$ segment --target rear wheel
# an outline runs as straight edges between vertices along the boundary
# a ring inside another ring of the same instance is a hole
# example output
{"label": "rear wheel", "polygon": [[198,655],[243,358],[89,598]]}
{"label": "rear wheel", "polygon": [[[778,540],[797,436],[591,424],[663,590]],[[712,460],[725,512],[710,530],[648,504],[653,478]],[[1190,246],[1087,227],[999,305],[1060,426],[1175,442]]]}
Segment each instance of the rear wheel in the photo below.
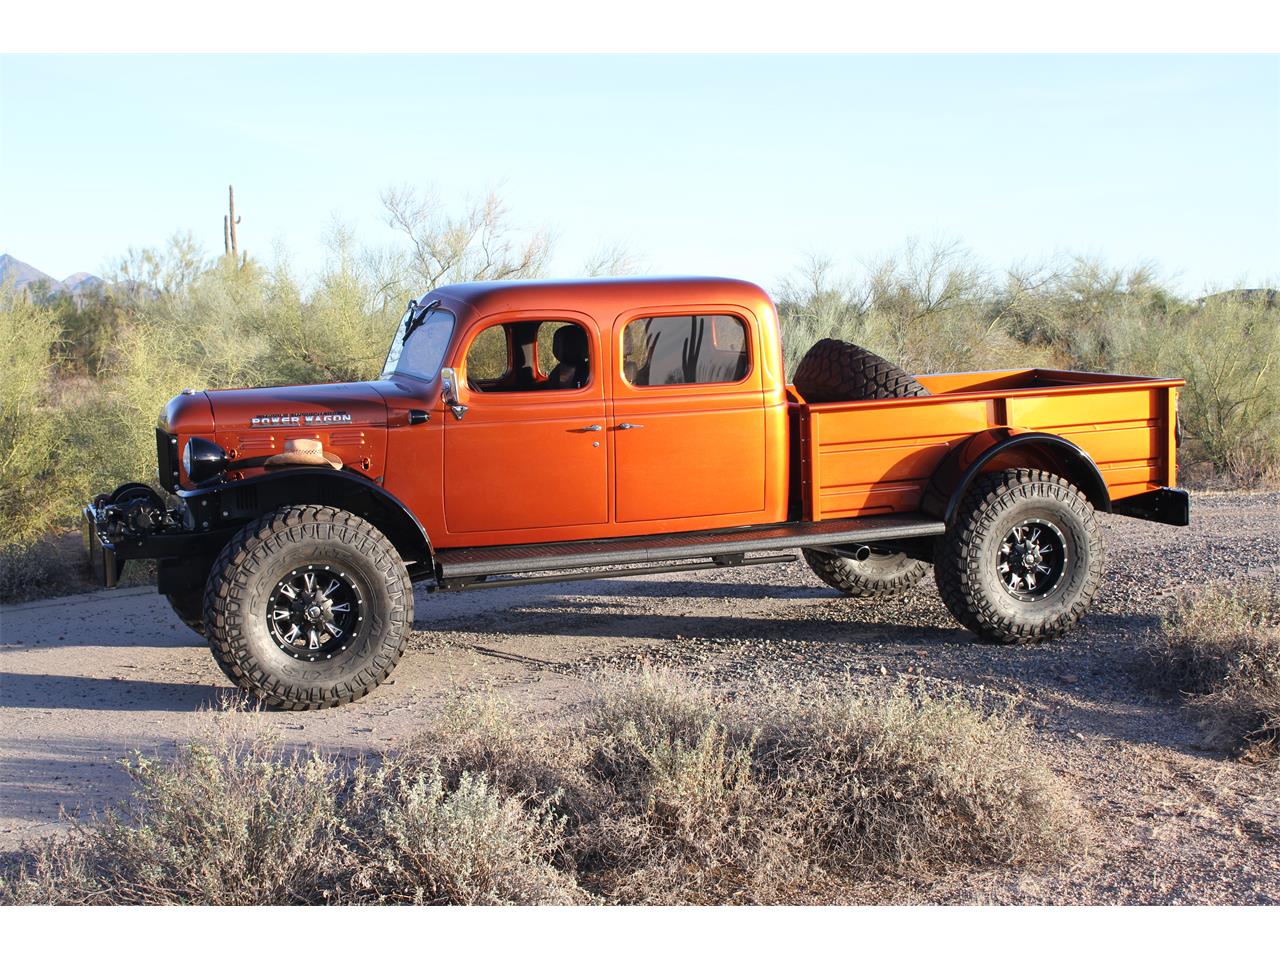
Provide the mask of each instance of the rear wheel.
{"label": "rear wheel", "polygon": [[386,537],[368,522],[348,512],[325,506],[284,507],[245,528],[228,543],[215,563],[205,595],[205,620],[215,659],[236,684],[270,707],[286,709],[316,709],[344,704],[363,697],[388,677],[404,651],[413,619],[412,589],[404,563]]}
{"label": "rear wheel", "polygon": [[929,572],[930,564],[924,561],[913,559],[902,553],[881,551],[873,548],[864,561],[808,549],[802,551],[805,560],[816,575],[826,584],[850,596],[869,597],[890,597],[905,594]]}
{"label": "rear wheel", "polygon": [[935,561],[935,577],[944,603],[961,624],[988,640],[1004,643],[1036,642],[1058,637],[1074,627],[1089,607],[1101,581],[1104,558],[1103,543],[1092,505],[1074,485],[1059,476],[1041,470],[1017,469],[981,476],[965,497],[952,526],[939,544]]}

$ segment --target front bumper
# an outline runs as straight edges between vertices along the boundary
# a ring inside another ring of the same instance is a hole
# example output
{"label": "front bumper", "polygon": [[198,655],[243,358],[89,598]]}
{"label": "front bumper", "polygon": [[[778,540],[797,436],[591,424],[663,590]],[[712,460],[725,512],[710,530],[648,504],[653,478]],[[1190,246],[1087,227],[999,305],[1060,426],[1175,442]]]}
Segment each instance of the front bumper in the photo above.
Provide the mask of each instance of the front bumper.
{"label": "front bumper", "polygon": [[149,559],[163,561],[188,561],[196,557],[217,553],[231,536],[230,529],[196,533],[180,529],[166,529],[148,533],[127,533],[112,535],[104,518],[103,511],[108,499],[107,495],[100,495],[82,509],[82,531],[88,563],[94,579],[101,585],[108,588],[117,586],[126,561],[133,559]]}
{"label": "front bumper", "polygon": [[89,568],[95,581],[101,585],[109,588],[117,585],[123,566],[123,559],[117,555],[114,545],[100,531],[98,517],[99,498],[82,509],[82,530]]}

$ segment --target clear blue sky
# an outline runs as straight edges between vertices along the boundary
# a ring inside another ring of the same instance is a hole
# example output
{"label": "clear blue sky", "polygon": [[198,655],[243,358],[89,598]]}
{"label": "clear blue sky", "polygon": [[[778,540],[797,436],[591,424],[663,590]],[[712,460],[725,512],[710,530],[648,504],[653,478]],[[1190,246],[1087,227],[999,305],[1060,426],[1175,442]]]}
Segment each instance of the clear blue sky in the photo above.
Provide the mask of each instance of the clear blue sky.
{"label": "clear blue sky", "polygon": [[325,232],[336,215],[372,245],[393,240],[380,215],[379,191],[392,183],[432,184],[447,201],[499,184],[518,222],[552,227],[559,238],[553,273],[572,275],[593,247],[621,240],[654,272],[729,274],[772,284],[812,251],[851,266],[899,246],[907,237],[959,239],[993,266],[1065,251],[1098,255],[1120,265],[1150,259],[1183,291],[1280,279],[1280,57],[822,56],[753,57],[175,56],[5,56],[0,62],[0,249],[59,277],[79,270],[100,271],[128,247],[159,244],[175,231],[191,229],[211,254],[220,250],[226,184],[236,184],[243,246],[261,256],[282,244],[303,272],[321,265]]}

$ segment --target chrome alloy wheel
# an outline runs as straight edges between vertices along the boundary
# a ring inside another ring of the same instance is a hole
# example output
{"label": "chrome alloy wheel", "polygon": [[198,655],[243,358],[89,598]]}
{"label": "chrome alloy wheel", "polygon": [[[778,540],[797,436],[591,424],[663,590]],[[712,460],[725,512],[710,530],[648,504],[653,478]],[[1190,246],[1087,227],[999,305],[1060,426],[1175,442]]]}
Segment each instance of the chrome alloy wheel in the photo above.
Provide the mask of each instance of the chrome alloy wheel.
{"label": "chrome alloy wheel", "polygon": [[1006,535],[999,547],[997,569],[1001,584],[1008,593],[1019,600],[1030,601],[1040,600],[1054,592],[1062,582],[1067,563],[1067,549],[1065,537],[1057,526],[1044,519],[1030,519],[1016,524]]}
{"label": "chrome alloy wheel", "polygon": [[285,575],[271,592],[267,605],[267,620],[271,636],[279,647],[292,657],[311,662],[331,659],[346,649],[363,619],[362,599],[359,588],[353,578],[338,566],[315,564],[296,568]]}

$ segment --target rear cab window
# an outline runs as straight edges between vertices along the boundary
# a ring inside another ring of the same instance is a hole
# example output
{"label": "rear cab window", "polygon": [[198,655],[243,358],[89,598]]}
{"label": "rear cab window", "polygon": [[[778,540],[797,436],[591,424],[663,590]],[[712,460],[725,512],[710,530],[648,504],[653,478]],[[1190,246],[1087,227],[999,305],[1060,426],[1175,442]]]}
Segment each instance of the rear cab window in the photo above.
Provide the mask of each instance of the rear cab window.
{"label": "rear cab window", "polygon": [[744,380],[752,368],[747,325],[740,317],[727,314],[640,317],[629,321],[623,331],[622,346],[622,374],[628,383],[636,387],[654,387],[676,385],[734,383]]}

